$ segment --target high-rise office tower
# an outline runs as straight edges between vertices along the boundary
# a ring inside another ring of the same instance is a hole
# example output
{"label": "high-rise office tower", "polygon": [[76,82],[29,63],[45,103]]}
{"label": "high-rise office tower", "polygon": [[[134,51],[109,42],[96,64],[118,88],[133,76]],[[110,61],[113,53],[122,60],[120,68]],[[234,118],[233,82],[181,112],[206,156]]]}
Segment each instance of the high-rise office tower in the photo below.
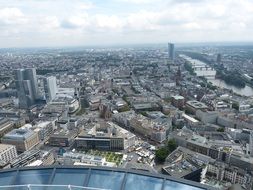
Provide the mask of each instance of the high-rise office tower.
{"label": "high-rise office tower", "polygon": [[169,60],[174,61],[175,54],[174,45],[173,43],[168,43],[168,48]]}
{"label": "high-rise office tower", "polygon": [[220,64],[221,62],[221,54],[219,54],[221,53],[217,54],[217,58],[216,62]]}
{"label": "high-rise office tower", "polygon": [[49,77],[45,78],[44,79],[44,87],[45,95],[47,102],[49,102],[53,100],[56,96],[57,90],[56,77],[52,76]]}
{"label": "high-rise office tower", "polygon": [[38,87],[37,80],[36,71],[34,68],[30,68],[28,69],[19,69],[14,71],[16,87],[18,95],[19,101],[19,107],[25,109],[26,109],[33,105],[38,96]]}
{"label": "high-rise office tower", "polygon": [[30,80],[31,82],[32,91],[34,95],[35,99],[37,99],[39,95],[38,92],[38,84],[37,80],[36,69],[34,68],[27,68],[29,69],[25,69],[24,74],[25,72],[25,79]]}

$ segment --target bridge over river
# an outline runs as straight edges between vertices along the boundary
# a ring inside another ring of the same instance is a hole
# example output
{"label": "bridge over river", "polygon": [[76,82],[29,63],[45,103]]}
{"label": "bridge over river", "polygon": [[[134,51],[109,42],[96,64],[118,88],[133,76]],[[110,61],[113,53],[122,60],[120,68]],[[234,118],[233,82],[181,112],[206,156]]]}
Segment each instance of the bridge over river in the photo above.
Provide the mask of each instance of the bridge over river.
{"label": "bridge over river", "polygon": [[218,87],[227,89],[231,90],[235,93],[246,96],[252,96],[253,98],[253,88],[247,85],[243,88],[239,88],[233,85],[229,85],[225,83],[225,81],[218,79],[215,78],[216,74],[216,70],[205,63],[199,60],[195,59],[193,59],[185,55],[178,55],[191,63],[193,69],[197,76],[202,76],[208,79],[209,82]]}

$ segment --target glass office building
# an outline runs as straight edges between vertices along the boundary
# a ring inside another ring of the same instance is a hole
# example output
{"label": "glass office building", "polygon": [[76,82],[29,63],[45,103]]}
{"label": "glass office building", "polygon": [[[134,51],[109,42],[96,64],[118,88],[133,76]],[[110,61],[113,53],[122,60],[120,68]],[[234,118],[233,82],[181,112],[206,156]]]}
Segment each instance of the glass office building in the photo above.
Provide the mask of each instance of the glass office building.
{"label": "glass office building", "polygon": [[13,190],[79,190],[83,189],[90,190],[130,190],[187,190],[207,190],[212,188],[201,184],[181,179],[176,179],[171,177],[158,174],[152,174],[145,172],[113,168],[73,166],[69,167],[64,166],[62,167],[30,167],[19,169],[0,170],[0,190],[4,189]]}

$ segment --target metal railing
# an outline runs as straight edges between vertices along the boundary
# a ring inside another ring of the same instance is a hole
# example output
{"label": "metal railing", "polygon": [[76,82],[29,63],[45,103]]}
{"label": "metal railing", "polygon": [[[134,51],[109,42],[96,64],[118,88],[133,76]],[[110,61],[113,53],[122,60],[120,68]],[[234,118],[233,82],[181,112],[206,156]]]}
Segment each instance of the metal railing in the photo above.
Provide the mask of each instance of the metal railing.
{"label": "metal railing", "polygon": [[55,190],[53,189],[62,190],[60,189],[65,190],[109,190],[111,189],[97,188],[91,187],[87,187],[71,185],[59,185],[41,184],[25,184],[23,185],[12,185],[0,186],[0,190],[20,190],[18,189],[27,190],[43,190],[41,189],[50,190]]}

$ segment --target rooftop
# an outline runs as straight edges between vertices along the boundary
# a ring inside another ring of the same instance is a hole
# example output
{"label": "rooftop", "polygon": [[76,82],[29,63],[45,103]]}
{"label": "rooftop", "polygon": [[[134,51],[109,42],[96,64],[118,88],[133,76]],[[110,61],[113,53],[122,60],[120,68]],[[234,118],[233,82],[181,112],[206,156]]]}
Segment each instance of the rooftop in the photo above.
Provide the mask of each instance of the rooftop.
{"label": "rooftop", "polygon": [[174,151],[166,158],[166,162],[168,163],[163,169],[165,172],[172,176],[179,177],[183,177],[201,168],[212,160],[213,162],[214,160],[207,156],[191,151],[190,150],[183,147],[179,147]]}
{"label": "rooftop", "polygon": [[201,102],[193,100],[194,101],[187,101],[187,104],[197,109],[207,109],[208,107],[208,106]]}
{"label": "rooftop", "polygon": [[48,125],[52,122],[48,121],[44,121],[44,122],[37,123],[37,127],[40,128],[48,127],[46,126]]}
{"label": "rooftop", "polygon": [[141,109],[148,109],[152,108],[152,104],[150,103],[136,103],[133,105],[134,109],[138,110]]}
{"label": "rooftop", "polygon": [[176,100],[184,100],[184,97],[183,96],[175,95],[177,96],[171,96]]}
{"label": "rooftop", "polygon": [[74,138],[76,136],[77,132],[76,130],[70,130],[60,129],[62,130],[58,130],[53,133],[50,137],[57,137],[61,138],[61,137],[65,138],[63,137],[70,138]]}
{"label": "rooftop", "polygon": [[103,138],[104,137],[111,138],[115,137],[116,138],[122,138],[127,139],[135,136],[135,135],[128,131],[122,128],[116,124],[111,122],[106,122],[108,123],[100,124],[97,123],[89,130],[82,131],[79,135],[79,137],[99,137]]}
{"label": "rooftop", "polygon": [[189,121],[193,123],[198,123],[199,121],[192,117],[184,113],[183,112],[182,117]]}
{"label": "rooftop", "polygon": [[23,140],[28,138],[35,133],[31,130],[27,129],[15,129],[6,134],[3,138],[6,139],[17,139],[15,140],[21,139]]}

